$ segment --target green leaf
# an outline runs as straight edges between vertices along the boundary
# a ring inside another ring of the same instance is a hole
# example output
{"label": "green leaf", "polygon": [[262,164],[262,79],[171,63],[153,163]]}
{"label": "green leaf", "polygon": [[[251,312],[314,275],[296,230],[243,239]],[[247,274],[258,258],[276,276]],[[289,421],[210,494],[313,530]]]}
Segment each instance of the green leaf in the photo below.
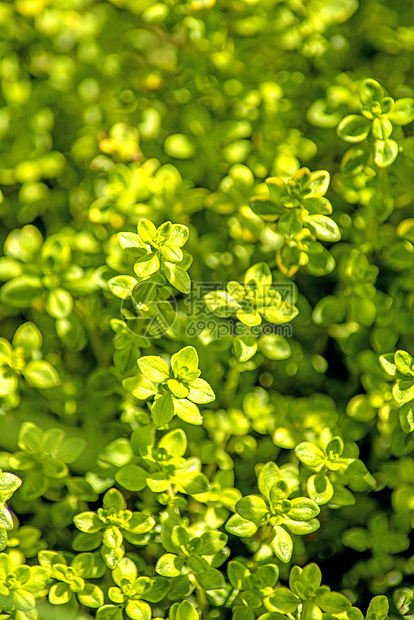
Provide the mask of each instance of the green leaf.
{"label": "green leaf", "polygon": [[173,263],[177,263],[183,260],[183,253],[180,248],[170,244],[166,243],[160,247],[160,251],[162,256],[164,260]]}
{"label": "green leaf", "polygon": [[317,196],[321,197],[324,196],[328,189],[330,181],[330,177],[329,173],[325,170],[319,170],[311,173],[311,178],[310,182],[309,187],[312,196]]}
{"label": "green leaf", "polygon": [[393,396],[397,403],[401,405],[410,401],[414,399],[414,379],[409,380],[403,380],[398,382],[393,386],[392,391]]}
{"label": "green leaf", "polygon": [[277,465],[270,461],[264,465],[260,471],[258,478],[258,487],[260,492],[265,498],[269,500],[270,496],[270,491],[274,484],[284,479]]}
{"label": "green leaf", "polygon": [[283,587],[279,587],[272,595],[270,599],[271,605],[275,607],[279,612],[286,613],[290,614],[296,611],[301,601],[296,595],[287,588]]}
{"label": "green leaf", "polygon": [[180,419],[187,423],[197,425],[201,425],[203,421],[202,416],[196,404],[195,404],[187,399],[179,399],[172,397],[174,412]]}
{"label": "green leaf", "polygon": [[154,400],[154,402],[151,408],[151,415],[154,422],[157,428],[160,428],[169,422],[170,422],[174,415],[175,411],[172,397],[170,393],[166,393],[161,396],[157,396]]}
{"label": "green leaf", "polygon": [[243,589],[243,585],[244,581],[249,574],[250,576],[250,572],[246,565],[234,560],[228,563],[227,567],[227,571],[230,583],[234,588],[239,590]]}
{"label": "green leaf", "polygon": [[260,314],[254,309],[249,312],[244,311],[239,309],[236,313],[237,318],[245,325],[249,327],[253,327],[261,324],[262,320]]}
{"label": "green leaf", "polygon": [[266,184],[270,194],[275,201],[278,202],[282,196],[286,193],[286,186],[285,182],[281,179],[277,177],[270,177],[266,179]]}
{"label": "green leaf", "polygon": [[19,261],[8,257],[4,256],[0,258],[0,280],[5,282],[21,276],[23,272],[23,265]]}
{"label": "green leaf", "polygon": [[163,263],[162,270],[163,273],[167,279],[176,289],[185,294],[189,293],[191,289],[191,280],[187,272],[183,268],[176,264],[167,261]]}
{"label": "green leaf", "polygon": [[273,360],[281,360],[289,358],[291,355],[291,349],[289,344],[285,338],[276,334],[269,334],[261,337],[258,342],[260,350],[264,353],[267,358]]}
{"label": "green leaf", "polygon": [[81,438],[73,437],[64,440],[57,452],[57,458],[61,459],[64,463],[71,464],[75,462],[81,455],[85,449],[87,445],[87,441]]}
{"label": "green leaf", "polygon": [[133,583],[137,579],[138,573],[137,567],[135,563],[129,558],[122,558],[112,573],[112,578],[114,582],[118,585],[122,585],[124,583]]}
{"label": "green leaf", "polygon": [[388,374],[392,377],[396,376],[397,369],[396,365],[394,361],[394,356],[392,353],[388,354],[380,355],[379,360],[382,367],[385,371]]}
{"label": "green leaf", "polygon": [[103,534],[102,543],[107,547],[114,549],[121,547],[123,540],[123,536],[120,530],[117,526],[112,525],[104,529]]}
{"label": "green leaf", "polygon": [[414,218],[407,218],[400,222],[397,228],[397,234],[398,236],[408,240],[412,243],[414,240]]}
{"label": "green leaf", "polygon": [[50,291],[46,298],[45,307],[49,315],[57,319],[65,319],[71,315],[73,307],[73,298],[69,292],[61,288],[57,288]]}
{"label": "green leaf", "polygon": [[23,276],[9,281],[4,284],[0,291],[0,300],[1,302],[14,308],[26,308],[30,307],[35,298],[41,294],[42,290],[40,286],[29,283]]}
{"label": "green leaf", "polygon": [[146,356],[141,358],[137,361],[140,370],[147,379],[156,383],[159,383],[169,378],[170,374],[170,370],[167,363],[161,358],[157,356]]}
{"label": "green leaf", "polygon": [[169,243],[181,248],[187,241],[189,237],[189,231],[188,227],[182,224],[173,224],[171,230],[168,242]]}
{"label": "green leaf", "polygon": [[379,140],[385,140],[389,138],[392,132],[392,126],[390,122],[387,118],[374,118],[372,124],[372,133],[375,138]]}
{"label": "green leaf", "polygon": [[384,620],[388,616],[389,610],[389,603],[387,597],[383,595],[379,595],[372,598],[368,608],[366,616],[366,620]]}
{"label": "green leaf", "polygon": [[332,498],[334,490],[332,485],[329,479],[326,475],[320,474],[310,476],[307,482],[307,491],[309,496],[316,504],[321,505],[325,504]]}
{"label": "green leaf", "polygon": [[[180,380],[186,379],[191,381],[198,377],[197,371],[198,369],[199,361],[197,352],[195,348],[191,346],[187,346],[171,356],[171,362],[172,368],[175,377]],[[191,376],[194,371],[196,376]]]}
{"label": "green leaf", "polygon": [[364,80],[359,91],[360,100],[363,105],[369,105],[374,102],[378,102],[383,98],[384,92],[382,88],[378,82],[374,80],[369,78],[369,79]]}
{"label": "green leaf", "polygon": [[335,487],[334,490],[334,495],[330,501],[329,506],[333,507],[346,506],[351,506],[355,504],[355,498],[351,492],[347,489],[343,487]]}
{"label": "green leaf", "polygon": [[235,507],[238,514],[245,519],[249,520],[258,525],[261,524],[265,517],[269,515],[269,508],[264,500],[258,496],[250,495],[238,501]]}
{"label": "green leaf", "polygon": [[311,229],[311,230],[317,238],[324,241],[333,242],[339,241],[341,238],[341,234],[337,225],[332,219],[326,216],[322,215],[314,215],[310,216],[307,216],[305,220],[307,227]]}
{"label": "green leaf", "polygon": [[321,469],[323,465],[325,458],[324,454],[320,448],[314,444],[307,442],[303,442],[295,447],[295,453],[298,459],[307,466],[317,471]]}
{"label": "green leaf", "polygon": [[33,387],[40,389],[48,389],[60,385],[60,378],[55,368],[48,362],[44,360],[35,360],[29,362],[23,370],[23,375],[27,382]]}
{"label": "green leaf", "polygon": [[260,615],[258,619],[256,620],[287,620],[286,616],[285,616],[280,613],[276,612],[267,612],[267,613]]}
{"label": "green leaf", "polygon": [[72,560],[71,565],[74,569],[77,575],[86,578],[92,577],[94,568],[94,555],[91,553],[83,553],[79,554]]}
{"label": "green leaf", "polygon": [[[285,213],[285,208],[277,204],[266,195],[261,195],[250,198],[249,205],[254,213],[264,218],[275,219],[276,217]],[[269,179],[266,180],[269,187]]]}
{"label": "green leaf", "polygon": [[160,266],[159,258],[157,253],[152,252],[138,258],[134,265],[134,271],[138,277],[143,279],[148,278],[159,270]]}
{"label": "green leaf", "polygon": [[20,449],[33,455],[39,456],[43,456],[43,434],[40,428],[32,422],[24,422],[20,428],[18,438],[18,445]]}
{"label": "green leaf", "polygon": [[383,191],[380,191],[375,193],[372,197],[369,202],[369,207],[374,216],[377,221],[382,222],[386,220],[393,211],[394,207],[394,201],[393,197],[389,194]]}
{"label": "green leaf", "polygon": [[247,607],[235,607],[235,608],[232,615],[232,620],[255,620],[255,614],[254,609],[250,609]]}
{"label": "green leaf", "polygon": [[143,534],[150,531],[154,527],[155,523],[154,519],[148,516],[144,513],[134,512],[129,520],[123,527],[123,529],[130,533],[136,535]]}
{"label": "green leaf", "polygon": [[72,597],[72,592],[68,584],[64,583],[57,583],[52,585],[50,589],[48,597],[50,602],[55,605],[59,605],[67,603]]}
{"label": "green leaf", "polygon": [[18,258],[24,262],[30,261],[42,246],[43,238],[37,227],[33,225],[27,225],[20,229],[15,229],[10,232],[4,244],[4,250],[6,255]]}
{"label": "green leaf", "polygon": [[371,537],[367,530],[363,528],[354,527],[347,530],[343,533],[342,540],[343,544],[361,553],[371,548],[373,542]]}
{"label": "green leaf", "polygon": [[414,360],[410,354],[405,351],[401,350],[396,350],[394,357],[394,362],[397,369],[401,373],[406,375],[413,376],[414,374],[413,368],[414,364]]}
{"label": "green leaf", "polygon": [[83,590],[77,594],[80,603],[85,606],[91,608],[98,608],[104,605],[104,595],[101,589],[98,585],[90,584],[86,584]]}
{"label": "green leaf", "polygon": [[181,573],[182,568],[184,563],[183,559],[171,553],[168,553],[161,556],[158,560],[155,567],[155,571],[159,574],[166,577],[178,577]]}
{"label": "green leaf", "polygon": [[135,286],[139,283],[133,276],[121,275],[113,278],[108,281],[108,287],[111,293],[117,297],[121,299],[128,299],[131,295]]}
{"label": "green leaf", "polygon": [[399,149],[397,143],[393,140],[387,139],[385,140],[376,140],[374,147],[374,160],[376,165],[380,167],[386,167],[392,164],[395,160],[398,154]]}
{"label": "green leaf", "polygon": [[5,502],[12,497],[13,493],[22,485],[22,481],[19,477],[12,473],[2,472],[0,475],[0,502],[4,503]]}
{"label": "green leaf", "polygon": [[164,492],[169,488],[170,484],[169,480],[165,476],[162,472],[158,472],[153,474],[148,474],[147,483],[148,487],[152,492],[157,493]]}
{"label": "green leaf", "polygon": [[103,528],[103,524],[96,513],[89,511],[83,512],[75,516],[73,520],[77,528],[83,532],[88,533],[95,533],[99,531]]}
{"label": "green leaf", "polygon": [[187,396],[188,400],[198,404],[206,404],[211,402],[215,400],[215,396],[214,392],[209,384],[204,380],[199,378],[192,381],[189,385],[189,392]]}
{"label": "green leaf", "polygon": [[37,498],[42,496],[47,490],[49,486],[49,479],[40,471],[34,471],[25,477],[21,489],[21,497],[26,501],[31,501]]}
{"label": "green leaf", "polygon": [[328,215],[332,213],[332,205],[327,199],[323,197],[310,195],[303,198],[303,207],[307,210],[310,215],[321,214]]}
{"label": "green leaf", "polygon": [[246,337],[235,337],[233,341],[233,349],[236,357],[238,361],[242,362],[246,362],[254,356],[257,351],[257,344],[256,339],[252,336],[248,336]]}
{"label": "green leaf", "polygon": [[202,473],[192,472],[190,473],[176,473],[174,480],[176,484],[180,486],[182,492],[187,493],[192,495],[196,495],[202,493],[206,493],[209,489],[209,485],[208,478]]}
{"label": "green leaf", "polygon": [[92,534],[81,532],[75,536],[72,543],[73,549],[77,551],[90,551],[95,549],[101,545],[102,539],[102,532],[96,532]]}
{"label": "green leaf", "polygon": [[[305,535],[310,534],[316,531],[320,528],[320,523],[317,518],[306,521],[296,521],[288,519],[285,519],[284,524],[289,530],[292,533],[298,535]],[[290,516],[288,512],[288,517]]]}
{"label": "green leaf", "polygon": [[140,236],[136,233],[122,232],[118,234],[118,240],[121,247],[129,254],[136,256],[140,256],[148,250],[148,246],[141,240]]}
{"label": "green leaf", "polygon": [[13,529],[13,520],[12,515],[8,508],[4,505],[0,505],[0,528],[5,530],[10,531]]}
{"label": "green leaf", "polygon": [[0,367],[0,397],[7,396],[12,396],[16,391],[18,387],[18,381],[17,376],[14,371],[10,368],[6,367]]}
{"label": "green leaf", "polygon": [[123,620],[124,617],[122,607],[117,606],[113,605],[105,605],[99,608],[96,615],[96,620]]}
{"label": "green leaf", "polygon": [[335,458],[336,459],[341,456],[344,448],[343,442],[341,438],[337,436],[335,436],[328,442],[325,449],[327,456],[329,460],[335,462]]}
{"label": "green leaf", "polygon": [[363,116],[357,115],[349,115],[342,120],[339,124],[337,130],[339,137],[348,142],[355,143],[361,142],[367,138],[371,128],[371,121]]}
{"label": "green leaf", "polygon": [[172,585],[171,581],[169,579],[161,577],[152,577],[151,580],[151,585],[145,592],[142,596],[145,600],[151,603],[156,603],[162,601],[171,589]]}
{"label": "green leaf", "polygon": [[144,243],[147,243],[153,240],[156,234],[157,230],[154,224],[149,220],[145,218],[141,218],[138,222],[137,227],[137,231],[139,236]]}
{"label": "green leaf", "polygon": [[167,433],[162,437],[158,443],[158,449],[165,449],[168,454],[175,457],[183,457],[186,451],[187,447],[187,437],[183,429],[177,428]]}
{"label": "green leaf", "polygon": [[147,280],[138,282],[131,290],[131,300],[135,308],[139,310],[146,308],[156,299],[157,293],[157,283],[155,280],[156,276],[154,276],[154,280]]}
{"label": "green leaf", "polygon": [[177,133],[168,136],[164,143],[164,149],[167,155],[179,159],[188,159],[192,157],[195,151],[195,147],[188,137],[184,134]]}
{"label": "green leaf", "polygon": [[206,590],[221,589],[225,586],[224,578],[221,572],[211,567],[205,559],[197,556],[190,556],[188,559],[188,564],[194,573],[200,586]]}
{"label": "green leaf", "polygon": [[225,546],[228,540],[228,536],[222,532],[210,530],[203,533],[200,538],[200,542],[197,548],[198,555],[211,556],[219,553]]}
{"label": "green leaf", "polygon": [[34,352],[40,349],[42,345],[42,336],[39,330],[35,324],[31,322],[26,322],[19,326],[14,334],[12,342],[14,347],[23,347],[26,356],[30,356]]}
{"label": "green leaf", "polygon": [[189,534],[185,528],[179,525],[174,527],[173,525],[171,538],[172,542],[177,549],[179,549],[182,547],[187,548],[189,544],[190,540]]}
{"label": "green leaf", "polygon": [[170,379],[167,381],[167,385],[169,389],[175,397],[180,398],[185,398],[188,396],[189,392],[189,388],[180,381],[176,379]]}
{"label": "green leaf", "polygon": [[325,613],[336,614],[344,612],[351,607],[351,602],[344,596],[339,593],[333,592],[328,592],[321,595],[316,595],[315,601],[321,608]]}
{"label": "green leaf", "polygon": [[64,431],[58,428],[52,428],[44,432],[42,442],[45,452],[51,453],[57,450],[60,446],[63,440],[65,435]]}
{"label": "green leaf", "polygon": [[230,517],[225,526],[226,530],[231,534],[241,537],[251,537],[257,532],[258,526],[252,522],[243,518],[239,515],[235,514]]}
{"label": "green leaf", "polygon": [[198,620],[199,616],[196,610],[190,602],[185,600],[178,605],[176,613],[174,620]]}
{"label": "green leaf", "polygon": [[[11,359],[13,348],[9,342],[9,341],[3,338],[0,338],[0,365],[9,365]],[[13,340],[14,342],[14,337]],[[18,345],[13,345],[16,346]]]}
{"label": "green leaf", "polygon": [[310,586],[316,591],[320,587],[322,579],[321,571],[318,565],[314,563],[311,563],[304,567],[303,571],[301,573],[300,580],[303,586]]}
{"label": "green leaf", "polygon": [[294,237],[300,233],[303,227],[303,221],[301,211],[298,209],[290,209],[289,212],[280,217],[278,221],[277,228],[279,234],[285,237],[290,238]]}
{"label": "green leaf", "polygon": [[319,514],[320,510],[317,504],[313,500],[306,498],[303,497],[299,498],[295,498],[291,500],[291,508],[288,514],[289,519],[297,521],[308,521],[315,517]]}
{"label": "green leaf", "polygon": [[366,148],[356,147],[352,147],[347,150],[342,159],[341,164],[341,168],[344,175],[357,175],[364,170],[365,167],[368,163],[370,156],[370,149]]}
{"label": "green leaf", "polygon": [[399,412],[399,419],[401,426],[402,430],[406,433],[411,433],[414,429],[414,402],[406,402],[400,407]]}
{"label": "green leaf", "polygon": [[157,393],[154,387],[153,383],[144,377],[129,377],[122,381],[122,385],[125,390],[130,393],[139,400],[147,400],[153,396]]}
{"label": "green leaf", "polygon": [[129,491],[136,492],[143,490],[147,486],[146,479],[148,477],[148,473],[145,470],[138,466],[133,464],[127,464],[120,469],[115,475],[116,481],[124,488]]}
{"label": "green leaf", "polygon": [[215,291],[208,293],[204,296],[204,300],[211,312],[215,313],[218,317],[226,318],[237,312],[241,307],[238,301],[235,300],[230,294],[225,291]]}
{"label": "green leaf", "polygon": [[254,289],[261,291],[268,288],[272,283],[272,275],[269,267],[266,262],[261,262],[251,266],[246,272],[244,278],[244,283],[247,288]]}
{"label": "green leaf", "polygon": [[410,98],[401,98],[394,102],[394,104],[391,110],[388,114],[388,118],[394,123],[398,125],[405,125],[412,122],[414,119],[414,99]]}
{"label": "green leaf", "polygon": [[283,301],[276,301],[271,303],[271,305],[261,308],[261,312],[266,320],[272,323],[277,324],[283,324],[291,321],[299,314],[299,310],[293,305],[287,302]]}
{"label": "green leaf", "polygon": [[284,563],[288,563],[291,558],[293,550],[293,542],[291,537],[288,533],[283,527],[279,526],[275,526],[273,530],[274,537],[271,543],[271,546],[277,557]]}
{"label": "green leaf", "polygon": [[278,567],[274,564],[267,564],[257,569],[255,576],[255,586],[261,588],[274,587],[278,579],[279,573]]}

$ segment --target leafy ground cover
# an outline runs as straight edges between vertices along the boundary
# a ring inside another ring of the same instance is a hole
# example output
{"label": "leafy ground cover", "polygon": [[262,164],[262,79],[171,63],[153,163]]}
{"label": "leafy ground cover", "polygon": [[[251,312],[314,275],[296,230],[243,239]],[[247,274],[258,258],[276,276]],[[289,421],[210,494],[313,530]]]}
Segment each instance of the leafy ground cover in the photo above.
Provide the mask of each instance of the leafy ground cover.
{"label": "leafy ground cover", "polygon": [[411,547],[414,524],[414,137],[414,7],[407,0],[172,0],[17,0],[0,4],[0,211],[1,217],[0,304],[0,619],[31,620],[149,620],[154,617],[176,620],[393,620],[414,618],[414,558]]}

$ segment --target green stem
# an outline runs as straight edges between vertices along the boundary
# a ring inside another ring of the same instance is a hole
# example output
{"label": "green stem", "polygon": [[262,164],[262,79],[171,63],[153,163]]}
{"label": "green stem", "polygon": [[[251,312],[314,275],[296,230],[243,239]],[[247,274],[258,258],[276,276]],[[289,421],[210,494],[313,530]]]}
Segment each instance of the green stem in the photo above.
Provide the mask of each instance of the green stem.
{"label": "green stem", "polygon": [[227,379],[226,385],[224,386],[223,395],[224,402],[226,406],[230,406],[233,402],[237,389],[239,381],[240,375],[240,365],[234,358],[230,360],[230,368]]}
{"label": "green stem", "polygon": [[228,595],[225,600],[223,604],[223,607],[227,606],[231,606],[234,600],[237,596],[239,592],[239,590],[235,588],[231,588]]}
{"label": "green stem", "polygon": [[[175,495],[173,487],[171,483],[169,483],[168,493],[170,496],[172,502],[172,504],[175,498]],[[173,504],[175,512],[180,516],[180,512],[178,507],[177,506]]]}
{"label": "green stem", "polygon": [[110,357],[99,335],[98,328],[91,319],[87,310],[81,302],[79,302],[74,305],[74,310],[80,319],[81,319],[87,333],[89,343],[95,358],[99,366],[106,367],[109,365]]}
{"label": "green stem", "polygon": [[200,609],[201,613],[201,618],[205,618],[207,614],[208,610],[208,602],[205,593],[204,589],[199,585],[197,579],[195,579],[196,583],[196,594]]}

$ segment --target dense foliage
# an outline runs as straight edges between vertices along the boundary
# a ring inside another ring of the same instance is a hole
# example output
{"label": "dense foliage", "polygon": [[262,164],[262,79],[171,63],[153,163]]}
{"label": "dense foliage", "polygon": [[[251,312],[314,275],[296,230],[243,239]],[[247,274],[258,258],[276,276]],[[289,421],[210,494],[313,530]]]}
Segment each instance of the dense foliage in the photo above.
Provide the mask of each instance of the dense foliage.
{"label": "dense foliage", "polygon": [[414,525],[414,190],[414,8],[409,0],[138,0],[17,0],[0,4],[0,213],[2,218],[0,272],[0,619],[180,620],[382,620],[414,617],[414,557],[410,549]]}

